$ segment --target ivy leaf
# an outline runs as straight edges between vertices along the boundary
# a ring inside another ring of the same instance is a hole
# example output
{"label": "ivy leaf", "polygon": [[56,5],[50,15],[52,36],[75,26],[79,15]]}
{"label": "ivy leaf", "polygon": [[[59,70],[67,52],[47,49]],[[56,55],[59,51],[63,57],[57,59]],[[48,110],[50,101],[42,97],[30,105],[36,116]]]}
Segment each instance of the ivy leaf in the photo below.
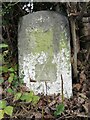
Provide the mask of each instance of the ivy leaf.
{"label": "ivy leaf", "polygon": [[13,93],[13,90],[10,88],[8,88],[7,91],[9,93]]}
{"label": "ivy leaf", "polygon": [[27,97],[26,102],[32,102],[32,97]]}
{"label": "ivy leaf", "polygon": [[2,63],[3,59],[3,55],[1,53],[0,55],[0,63]]}
{"label": "ivy leaf", "polygon": [[4,112],[8,115],[12,116],[13,111],[13,107],[11,106],[7,106],[4,110]]}
{"label": "ivy leaf", "polygon": [[34,92],[32,91],[30,91],[29,96],[33,96],[34,94]]}
{"label": "ivy leaf", "polygon": [[40,97],[38,96],[33,96],[33,101],[32,99],[33,104],[37,104],[38,100],[39,102]]}
{"label": "ivy leaf", "polygon": [[3,48],[7,48],[8,46],[9,45],[2,43],[4,44],[0,44],[0,49]]}
{"label": "ivy leaf", "polygon": [[14,71],[17,71],[18,69],[18,67],[17,63],[14,67]]}
{"label": "ivy leaf", "polygon": [[1,109],[6,107],[6,101],[4,100],[0,100],[0,107]]}
{"label": "ivy leaf", "polygon": [[11,73],[9,79],[8,77],[8,82],[11,83],[12,83],[12,82],[14,78],[14,73]]}
{"label": "ivy leaf", "polygon": [[4,81],[4,80],[1,76],[0,81],[0,86]]}
{"label": "ivy leaf", "polygon": [[27,102],[31,102],[33,98],[34,92],[32,91],[30,91],[30,93],[25,92],[21,97],[21,98],[19,99],[24,100]]}
{"label": "ivy leaf", "polygon": [[0,74],[2,71],[2,66],[0,66]]}
{"label": "ivy leaf", "polygon": [[28,94],[28,98],[27,96],[26,102],[31,102],[32,101],[33,95],[35,93],[31,92],[29,93]]}
{"label": "ivy leaf", "polygon": [[8,71],[13,72],[15,71],[14,68],[12,68],[12,67],[8,69]]}
{"label": "ivy leaf", "polygon": [[25,92],[21,97],[21,98],[19,99],[24,100],[28,99],[28,94],[30,94]]}
{"label": "ivy leaf", "polygon": [[14,75],[14,79],[15,81],[19,78],[18,77],[17,75]]}
{"label": "ivy leaf", "polygon": [[3,72],[8,72],[8,70],[7,66],[3,66],[2,69]]}
{"label": "ivy leaf", "polygon": [[4,110],[0,110],[0,120],[3,118],[4,118]]}
{"label": "ivy leaf", "polygon": [[19,100],[22,94],[23,93],[17,92],[19,93],[16,93],[14,97],[14,101],[15,101]]}
{"label": "ivy leaf", "polygon": [[54,113],[55,116],[62,115],[60,114],[64,111],[65,107],[63,103],[61,104],[60,104],[56,107],[56,111]]}
{"label": "ivy leaf", "polygon": [[0,72],[8,72],[8,70],[7,66],[0,66]]}

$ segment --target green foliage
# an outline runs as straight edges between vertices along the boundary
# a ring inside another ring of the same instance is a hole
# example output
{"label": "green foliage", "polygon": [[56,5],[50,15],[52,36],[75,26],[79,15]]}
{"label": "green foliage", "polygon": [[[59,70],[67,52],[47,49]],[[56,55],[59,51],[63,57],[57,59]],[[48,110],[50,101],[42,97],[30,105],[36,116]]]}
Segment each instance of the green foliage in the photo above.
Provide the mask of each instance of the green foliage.
{"label": "green foliage", "polygon": [[10,73],[10,77],[8,78],[8,82],[11,83],[12,83],[12,82],[14,78],[14,73]]}
{"label": "green foliage", "polygon": [[61,115],[62,112],[63,114],[65,107],[63,103],[61,104],[60,104],[56,107],[56,111],[54,113],[55,116]]}
{"label": "green foliage", "polygon": [[[0,78],[0,86],[3,83],[7,80],[9,84],[9,89],[8,86],[7,87],[8,88],[7,91],[8,93],[13,93],[14,91],[19,86],[18,76],[17,76],[17,65],[12,66],[10,62],[7,61],[7,62],[6,62],[4,57],[5,57],[5,54],[4,53],[5,51],[4,50],[2,54],[0,54],[0,57],[3,57],[0,59],[1,61],[2,62],[2,59],[4,59],[4,62],[2,63],[2,66],[0,66],[0,73],[2,75],[2,73],[5,75],[5,74],[8,74],[8,76],[7,79],[4,76],[5,80],[3,79],[3,77]],[[8,47],[8,45],[5,44],[4,43],[2,47]],[[14,90],[11,90],[11,88],[14,89]],[[7,75],[6,75],[7,76]],[[15,88],[15,89],[14,88]]]}
{"label": "green foliage", "polygon": [[28,92],[28,95],[26,97],[26,102],[32,102],[34,94],[32,90],[29,94]]}
{"label": "green foliage", "polygon": [[12,94],[14,92],[10,87],[9,89],[8,87],[7,92]]}
{"label": "green foliage", "polygon": [[21,93],[20,92],[15,94],[14,99],[14,101],[16,101],[20,99],[21,100],[27,102],[32,102],[32,104],[37,104],[38,100],[39,102],[40,97],[36,95],[35,96],[33,91],[30,91],[30,93],[27,92]]}
{"label": "green foliage", "polygon": [[15,101],[19,100],[22,94],[23,93],[17,92],[19,93],[16,93],[14,97],[14,101]]}
{"label": "green foliage", "polygon": [[0,110],[0,120],[3,118],[4,118],[4,110]]}
{"label": "green foliage", "polygon": [[28,93],[26,92],[24,93],[23,93],[20,99],[23,101],[27,99],[28,99]]}
{"label": "green foliage", "polygon": [[32,91],[30,91],[30,93],[25,92],[25,94],[24,92],[20,99],[25,101],[28,102],[32,102],[33,104],[37,104],[38,100],[39,102],[40,97],[33,94],[35,93]]}
{"label": "green foliage", "polygon": [[[6,113],[8,115],[12,116],[13,111],[13,107],[12,106],[8,106],[6,105],[7,101],[3,100],[0,100],[0,119],[4,118],[4,113]],[[2,110],[1,111],[1,109],[2,109]]]}
{"label": "green foliage", "polygon": [[8,48],[8,45],[3,43],[1,44],[0,45],[0,49],[4,48]]}
{"label": "green foliage", "polygon": [[1,76],[0,79],[0,86],[4,81],[4,80]]}
{"label": "green foliage", "polygon": [[7,106],[6,108],[5,106],[4,112],[8,115],[12,116],[13,111],[13,107],[11,106]]}
{"label": "green foliage", "polygon": [[6,106],[6,101],[4,100],[0,100],[0,109],[7,107]]}
{"label": "green foliage", "polygon": [[15,71],[14,68],[12,68],[12,67],[7,70],[10,72],[14,72]]}
{"label": "green foliage", "polygon": [[7,66],[0,66],[0,73],[4,73],[8,72],[8,70]]}
{"label": "green foliage", "polygon": [[4,15],[9,13],[9,12],[13,10],[13,6],[19,2],[14,2],[16,3],[8,3],[7,7],[3,2],[4,7],[5,8],[1,10],[0,13],[3,17]]}
{"label": "green foliage", "polygon": [[4,62],[3,61],[3,54],[0,54],[0,63]]}
{"label": "green foliage", "polygon": [[38,100],[39,102],[40,97],[38,96],[33,96],[32,102],[33,104],[37,104]]}
{"label": "green foliage", "polygon": [[[33,105],[37,104],[38,100],[39,102],[40,97],[35,95],[33,91],[27,92],[23,92],[22,94],[21,90],[20,92],[16,92],[20,90],[17,89],[18,88],[23,84],[23,79],[24,76],[21,77],[23,78],[20,78],[17,76],[17,68],[18,66],[16,65],[12,66],[9,62],[5,62],[5,60],[3,66],[0,66],[0,74],[4,73],[2,74],[5,75],[1,77],[0,80],[0,85],[6,85],[6,93],[7,95],[11,95],[13,98],[13,102],[20,100],[20,101],[31,102]],[[4,114],[6,114],[12,116],[13,111],[13,107],[11,106],[7,106],[7,101],[4,100],[0,100],[0,119],[4,118]],[[4,58],[4,54],[0,55],[3,57],[1,58]],[[1,47],[5,48],[3,47],[8,47],[4,45],[2,46]],[[17,79],[19,78],[19,80]],[[1,60],[2,62],[2,59]]]}

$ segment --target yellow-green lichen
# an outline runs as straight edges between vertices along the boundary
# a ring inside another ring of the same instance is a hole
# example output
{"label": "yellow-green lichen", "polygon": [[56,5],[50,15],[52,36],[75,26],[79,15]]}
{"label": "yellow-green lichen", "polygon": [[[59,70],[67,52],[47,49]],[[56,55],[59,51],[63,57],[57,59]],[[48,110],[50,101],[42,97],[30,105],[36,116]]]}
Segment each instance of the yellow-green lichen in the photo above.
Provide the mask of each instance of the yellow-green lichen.
{"label": "yellow-green lichen", "polygon": [[33,53],[40,53],[42,51],[49,54],[51,57],[53,54],[53,43],[52,45],[53,33],[51,29],[49,29],[49,30],[45,32],[40,28],[36,29],[38,30],[33,30],[31,34],[32,38],[32,41],[35,43],[32,50]]}

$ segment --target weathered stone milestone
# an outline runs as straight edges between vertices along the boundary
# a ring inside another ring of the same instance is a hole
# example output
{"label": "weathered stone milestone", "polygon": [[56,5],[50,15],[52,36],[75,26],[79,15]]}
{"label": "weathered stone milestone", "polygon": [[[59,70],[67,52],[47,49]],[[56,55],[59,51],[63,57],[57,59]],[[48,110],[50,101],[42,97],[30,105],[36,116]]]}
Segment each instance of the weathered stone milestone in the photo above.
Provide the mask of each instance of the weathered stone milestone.
{"label": "weathered stone milestone", "polygon": [[[61,74],[63,78],[64,95],[69,98],[72,94],[72,85],[71,72],[70,53],[70,43],[69,26],[68,21],[66,17],[58,13],[49,11],[39,11],[25,16],[24,16],[20,22],[21,27],[19,29],[18,41],[19,63],[19,71],[20,77],[23,73],[24,75],[24,82],[25,82],[27,87],[28,87],[36,93],[52,94],[56,93],[61,93],[61,87],[62,89],[61,82]],[[30,82],[31,79],[35,81]]]}

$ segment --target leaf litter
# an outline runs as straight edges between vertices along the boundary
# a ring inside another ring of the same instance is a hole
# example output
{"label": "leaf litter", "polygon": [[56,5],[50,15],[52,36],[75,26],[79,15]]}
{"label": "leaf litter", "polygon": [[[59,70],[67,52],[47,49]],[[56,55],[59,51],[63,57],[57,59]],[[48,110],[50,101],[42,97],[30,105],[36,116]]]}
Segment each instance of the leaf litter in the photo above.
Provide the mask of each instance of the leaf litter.
{"label": "leaf litter", "polygon": [[[14,112],[12,118],[10,118],[10,120],[14,120],[15,118],[24,120],[27,119],[34,120],[38,119],[43,120],[74,120],[72,119],[79,120],[84,120],[88,118],[90,118],[90,63],[85,61],[85,62],[82,61],[78,59],[78,69],[79,73],[78,82],[74,83],[73,86],[73,95],[70,99],[64,98],[64,99],[63,103],[65,108],[62,109],[64,109],[61,113],[56,116],[54,114],[56,110],[57,112],[57,105],[63,104],[62,103],[62,96],[60,94],[56,95],[46,95],[40,94],[38,95],[40,98],[37,104],[32,104],[32,102],[17,101],[13,101],[13,97],[9,95],[11,94],[9,92],[8,95],[4,91],[0,85],[0,94],[4,94],[5,97],[6,95],[6,99],[14,108]],[[5,81],[3,86],[6,88],[7,86],[8,88],[10,84],[6,81],[7,77],[9,77],[9,75],[7,73],[3,75],[4,81]],[[23,85],[19,88],[22,93],[24,92],[28,92],[29,91],[27,87],[24,85]],[[7,114],[3,120],[4,120],[8,118]]]}

